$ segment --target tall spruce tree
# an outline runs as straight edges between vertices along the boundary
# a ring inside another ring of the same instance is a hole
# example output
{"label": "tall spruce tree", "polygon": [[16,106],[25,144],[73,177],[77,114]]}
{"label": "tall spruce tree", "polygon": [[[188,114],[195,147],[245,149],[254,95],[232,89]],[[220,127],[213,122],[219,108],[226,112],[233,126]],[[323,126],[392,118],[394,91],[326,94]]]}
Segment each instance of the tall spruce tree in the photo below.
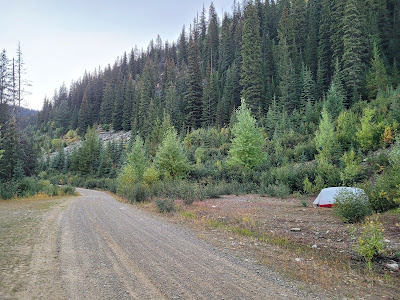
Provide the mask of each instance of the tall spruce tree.
{"label": "tall spruce tree", "polygon": [[102,124],[111,124],[112,122],[112,117],[113,105],[115,100],[115,96],[114,91],[111,84],[107,83],[103,91],[103,100],[101,105],[100,114],[100,120]]}
{"label": "tall spruce tree", "polygon": [[204,88],[203,89],[203,93],[202,104],[203,102],[202,111],[202,118],[203,126],[206,127],[212,126],[214,124],[216,117],[217,105],[218,101],[217,97],[218,87],[218,74],[215,70],[213,73],[210,64],[208,65]]}
{"label": "tall spruce tree", "polygon": [[79,111],[78,120],[78,134],[82,136],[86,131],[92,124],[91,109],[88,97],[88,89],[85,90],[85,91]]}
{"label": "tall spruce tree", "polygon": [[370,69],[367,75],[367,85],[368,95],[369,99],[374,99],[376,96],[379,90],[385,90],[389,85],[389,79],[387,75],[385,67],[382,59],[381,59],[377,44],[374,42],[373,55],[371,60],[371,64]]}
{"label": "tall spruce tree", "polygon": [[194,129],[201,127],[202,109],[202,90],[201,81],[202,81],[200,69],[199,58],[199,54],[197,38],[197,33],[194,29],[190,36],[189,41],[189,48],[188,85],[187,90],[184,96],[186,103],[186,125]]}
{"label": "tall spruce tree", "polygon": [[343,76],[347,96],[354,101],[359,97],[364,69],[364,66],[362,61],[363,49],[363,45],[362,40],[363,36],[360,15],[357,5],[357,0],[346,0],[345,3],[343,21],[343,54],[342,58]]}
{"label": "tall spruce tree", "polygon": [[260,33],[260,27],[257,12],[255,5],[254,6],[251,0],[245,8],[244,18],[241,55],[242,61],[240,81],[240,84],[242,88],[241,96],[245,99],[249,107],[254,113],[258,111],[261,105],[263,85],[262,80],[262,47]]}
{"label": "tall spruce tree", "polygon": [[332,65],[331,67],[332,59],[331,34],[332,21],[331,17],[330,0],[322,0],[321,16],[319,32],[318,57],[317,64],[318,62],[318,72],[319,76],[317,76],[318,80],[317,84],[318,86],[318,97],[321,97],[324,92],[328,89],[331,76],[332,76]]}

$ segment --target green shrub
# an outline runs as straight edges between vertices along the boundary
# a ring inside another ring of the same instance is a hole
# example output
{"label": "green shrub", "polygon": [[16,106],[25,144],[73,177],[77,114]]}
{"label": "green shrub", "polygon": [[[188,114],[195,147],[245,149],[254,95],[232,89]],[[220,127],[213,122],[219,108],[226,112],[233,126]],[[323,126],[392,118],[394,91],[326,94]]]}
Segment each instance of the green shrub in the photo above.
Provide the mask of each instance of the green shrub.
{"label": "green shrub", "polygon": [[166,212],[168,213],[173,212],[176,210],[175,206],[174,199],[166,199],[162,200],[159,199],[155,200],[155,203],[160,213]]}
{"label": "green shrub", "polygon": [[376,182],[373,184],[366,183],[365,188],[369,197],[370,204],[373,210],[377,212],[384,212],[391,209],[397,207],[395,200],[400,197],[400,184],[399,175],[392,171],[393,170],[389,170],[381,175],[376,177]]}
{"label": "green shrub", "polygon": [[74,195],[75,193],[75,188],[71,187],[73,186],[64,186],[60,187],[61,194],[64,195]]}
{"label": "green shrub", "polygon": [[24,197],[27,196],[32,196],[39,192],[39,187],[38,182],[35,178],[31,177],[25,177],[19,181],[18,186],[18,196]]}
{"label": "green shrub", "polygon": [[367,196],[363,193],[355,191],[346,190],[338,192],[335,196],[334,212],[339,216],[345,221],[349,223],[354,223],[362,221],[367,216],[371,215],[372,211],[369,205]]}
{"label": "green shrub", "polygon": [[269,185],[261,188],[261,194],[266,194],[272,197],[284,198],[290,195],[291,191],[289,187],[283,184],[271,184]]}
{"label": "green shrub", "polygon": [[180,185],[179,184],[179,189],[177,190],[177,194],[179,198],[181,198],[186,205],[190,205],[194,202],[195,198],[199,196],[198,189],[197,191],[197,186],[186,181],[182,181]]}
{"label": "green shrub", "polygon": [[148,189],[144,184],[140,183],[135,183],[135,184],[131,186],[126,189],[126,194],[123,195],[126,196],[130,202],[130,203],[139,202],[145,202],[147,199],[149,195],[149,193]]}
{"label": "green shrub", "polygon": [[378,216],[370,219],[368,217],[362,228],[362,234],[358,238],[358,240],[355,246],[355,250],[361,255],[366,262],[370,271],[373,268],[371,263],[373,258],[377,255],[383,252],[385,248],[384,238],[383,233],[384,231],[382,223],[378,221]]}
{"label": "green shrub", "polygon": [[17,195],[18,191],[18,183],[14,181],[9,181],[11,182],[0,183],[0,198],[4,200],[10,199]]}
{"label": "green shrub", "polygon": [[46,194],[50,196],[56,196],[58,193],[58,189],[56,185],[51,184],[49,180],[39,180],[38,183],[39,191]]}

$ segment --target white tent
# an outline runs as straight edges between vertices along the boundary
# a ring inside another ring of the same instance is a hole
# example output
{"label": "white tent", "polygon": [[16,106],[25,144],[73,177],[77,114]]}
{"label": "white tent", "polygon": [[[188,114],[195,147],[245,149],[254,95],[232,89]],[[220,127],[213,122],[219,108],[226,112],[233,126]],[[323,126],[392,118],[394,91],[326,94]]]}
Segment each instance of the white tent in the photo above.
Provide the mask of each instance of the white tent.
{"label": "white tent", "polygon": [[331,187],[323,189],[321,191],[313,203],[315,205],[322,207],[332,207],[332,206],[335,202],[335,197],[339,192],[344,191],[348,191],[354,193],[354,194],[365,195],[365,194],[364,190],[358,188],[350,187]]}

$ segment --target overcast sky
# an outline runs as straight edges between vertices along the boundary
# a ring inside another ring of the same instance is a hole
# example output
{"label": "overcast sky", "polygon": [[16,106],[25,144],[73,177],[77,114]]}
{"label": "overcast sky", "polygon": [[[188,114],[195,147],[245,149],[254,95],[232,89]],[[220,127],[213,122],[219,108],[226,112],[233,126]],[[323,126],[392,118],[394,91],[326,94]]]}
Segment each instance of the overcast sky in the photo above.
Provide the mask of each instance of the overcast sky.
{"label": "overcast sky", "polygon": [[[196,15],[201,12],[204,3],[208,15],[208,9],[212,0],[198,0],[182,1],[174,0],[164,1],[144,0],[4,0],[0,0],[2,9],[0,20],[0,50],[5,49],[9,58],[13,57],[20,41],[23,55],[27,70],[26,78],[32,82],[30,89],[31,95],[25,96],[27,108],[41,109],[44,97],[52,98],[54,90],[59,88],[64,81],[68,88],[72,80],[81,77],[85,70],[92,71],[99,66],[103,68],[109,63],[113,63],[117,57],[137,45],[139,49],[146,49],[150,39],[156,39],[158,33],[164,43],[167,40],[171,42],[177,40],[183,25],[188,26]],[[220,20],[224,12],[230,12],[234,0],[213,0]]]}

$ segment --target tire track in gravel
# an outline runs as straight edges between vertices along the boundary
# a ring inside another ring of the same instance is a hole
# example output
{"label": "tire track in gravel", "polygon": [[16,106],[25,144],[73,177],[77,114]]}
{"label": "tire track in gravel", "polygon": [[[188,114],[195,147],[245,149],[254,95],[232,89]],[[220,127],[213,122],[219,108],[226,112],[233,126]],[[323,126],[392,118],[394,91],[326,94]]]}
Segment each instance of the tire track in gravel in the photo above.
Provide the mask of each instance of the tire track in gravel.
{"label": "tire track in gravel", "polygon": [[299,299],[312,297],[275,273],[264,267],[242,262],[215,249],[204,241],[200,241],[192,234],[142,212],[129,205],[118,202],[106,193],[81,189],[76,189],[82,196],[72,203],[59,217],[59,262],[62,286],[68,299]]}

